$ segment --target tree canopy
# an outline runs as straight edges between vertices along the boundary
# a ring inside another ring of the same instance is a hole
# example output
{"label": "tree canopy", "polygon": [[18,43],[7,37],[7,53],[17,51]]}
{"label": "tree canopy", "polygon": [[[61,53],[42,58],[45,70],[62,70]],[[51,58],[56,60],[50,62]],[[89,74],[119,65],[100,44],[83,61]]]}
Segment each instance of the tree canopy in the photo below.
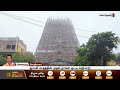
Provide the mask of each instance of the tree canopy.
{"label": "tree canopy", "polygon": [[115,59],[115,54],[113,52],[113,48],[117,48],[117,46],[119,43],[120,42],[119,37],[115,36],[115,33],[109,32],[104,32],[100,33],[92,35],[91,39],[90,37],[87,43],[86,44],[85,46],[84,43],[81,47],[76,50],[78,55],[75,57],[75,61],[76,65],[89,65],[102,66],[106,65],[106,62],[112,59]]}

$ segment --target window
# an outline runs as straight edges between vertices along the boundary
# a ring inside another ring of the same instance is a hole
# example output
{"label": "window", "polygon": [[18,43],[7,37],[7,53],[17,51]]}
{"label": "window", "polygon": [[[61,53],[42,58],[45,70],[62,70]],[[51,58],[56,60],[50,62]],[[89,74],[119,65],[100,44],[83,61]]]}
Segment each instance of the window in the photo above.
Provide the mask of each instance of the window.
{"label": "window", "polygon": [[7,45],[7,49],[10,49],[11,47],[11,45]]}
{"label": "window", "polygon": [[15,45],[12,45],[12,49],[15,50]]}

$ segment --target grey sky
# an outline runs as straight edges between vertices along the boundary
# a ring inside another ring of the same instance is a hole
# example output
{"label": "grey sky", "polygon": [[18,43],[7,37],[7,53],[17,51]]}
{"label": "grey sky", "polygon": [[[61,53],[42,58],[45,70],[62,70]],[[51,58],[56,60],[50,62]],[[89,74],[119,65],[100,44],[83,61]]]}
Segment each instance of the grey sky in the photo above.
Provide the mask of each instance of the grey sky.
{"label": "grey sky", "polygon": [[[47,18],[48,18],[51,16],[66,17],[70,18],[74,26],[74,28],[79,28],[75,30],[76,34],[79,35],[81,35],[77,36],[80,43],[80,45],[87,42],[88,40],[88,38],[84,38],[87,37],[90,37],[97,32],[112,31],[117,34],[120,34],[120,12],[118,11],[4,11],[4,12],[15,15],[19,16],[26,17],[40,21],[46,22]],[[19,36],[20,39],[24,41],[24,42],[27,46],[27,51],[35,52],[35,51],[40,39],[44,28],[28,23],[12,18],[1,14],[1,11],[0,14],[0,37],[14,37]],[[98,16],[101,14],[109,14],[113,13],[114,12],[116,16],[114,18],[112,17]],[[44,26],[45,24],[46,23],[32,22],[38,24],[39,24]],[[115,52],[120,52],[120,44],[119,47]],[[95,32],[85,32],[85,30],[92,31],[97,31]],[[80,37],[80,36],[84,36],[86,37]]]}

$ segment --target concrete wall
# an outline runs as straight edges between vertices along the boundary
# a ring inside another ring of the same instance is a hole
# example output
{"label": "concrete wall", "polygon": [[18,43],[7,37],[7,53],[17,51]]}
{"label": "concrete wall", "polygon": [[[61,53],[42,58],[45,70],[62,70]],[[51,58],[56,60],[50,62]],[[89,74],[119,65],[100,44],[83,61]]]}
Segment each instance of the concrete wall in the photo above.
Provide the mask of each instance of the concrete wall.
{"label": "concrete wall", "polygon": [[[20,37],[14,37],[12,38],[6,38],[6,41],[4,38],[0,39],[0,52],[25,52],[26,50],[26,45],[18,38]],[[7,48],[7,45],[11,45],[11,48]],[[12,45],[15,45],[15,49],[12,49]],[[3,40],[2,41],[2,39],[3,39]]]}
{"label": "concrete wall", "polygon": [[12,46],[11,48],[7,48],[7,45],[16,45],[16,43],[13,39],[13,41],[8,41],[0,40],[0,52],[15,52],[15,49],[12,49]]}

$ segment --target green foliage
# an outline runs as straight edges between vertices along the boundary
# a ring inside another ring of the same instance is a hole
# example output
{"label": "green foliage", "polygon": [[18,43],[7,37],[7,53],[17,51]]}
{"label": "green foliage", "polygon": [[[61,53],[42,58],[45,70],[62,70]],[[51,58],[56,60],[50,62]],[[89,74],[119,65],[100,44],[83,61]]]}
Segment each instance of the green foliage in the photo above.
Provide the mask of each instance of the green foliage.
{"label": "green foliage", "polygon": [[116,37],[114,33],[110,32],[102,32],[104,33],[100,33],[92,35],[91,39],[90,37],[87,43],[85,44],[87,45],[83,45],[78,49],[76,50],[78,54],[78,55],[75,59],[76,66],[77,65],[101,65],[99,66],[104,65],[102,66],[106,65],[106,62],[112,59],[115,59],[115,54],[112,52],[113,48],[117,48],[117,46],[119,43],[120,42],[119,37]]}
{"label": "green foliage", "polygon": [[120,62],[120,53],[117,53],[116,56],[116,61]]}
{"label": "green foliage", "polygon": [[11,55],[16,52],[0,52],[0,56],[6,57],[9,53]]}
{"label": "green foliage", "polygon": [[1,66],[6,63],[6,59],[1,55],[0,56],[0,66]]}
{"label": "green foliage", "polygon": [[25,54],[19,53],[0,53],[0,65],[2,65],[6,63],[6,56],[7,54],[11,54],[12,56],[12,62],[33,62],[35,59],[36,58],[32,55]]}
{"label": "green foliage", "polygon": [[87,56],[87,52],[86,54],[87,50],[87,49],[84,44],[81,46],[81,47],[76,50],[76,51],[78,54],[77,58],[76,56],[75,59],[75,64],[79,66],[84,65],[88,65],[89,61],[88,63]]}
{"label": "green foliage", "polygon": [[20,53],[15,53],[11,56],[13,57],[12,60],[14,62],[31,62],[35,60],[35,57],[32,55],[28,55]]}

